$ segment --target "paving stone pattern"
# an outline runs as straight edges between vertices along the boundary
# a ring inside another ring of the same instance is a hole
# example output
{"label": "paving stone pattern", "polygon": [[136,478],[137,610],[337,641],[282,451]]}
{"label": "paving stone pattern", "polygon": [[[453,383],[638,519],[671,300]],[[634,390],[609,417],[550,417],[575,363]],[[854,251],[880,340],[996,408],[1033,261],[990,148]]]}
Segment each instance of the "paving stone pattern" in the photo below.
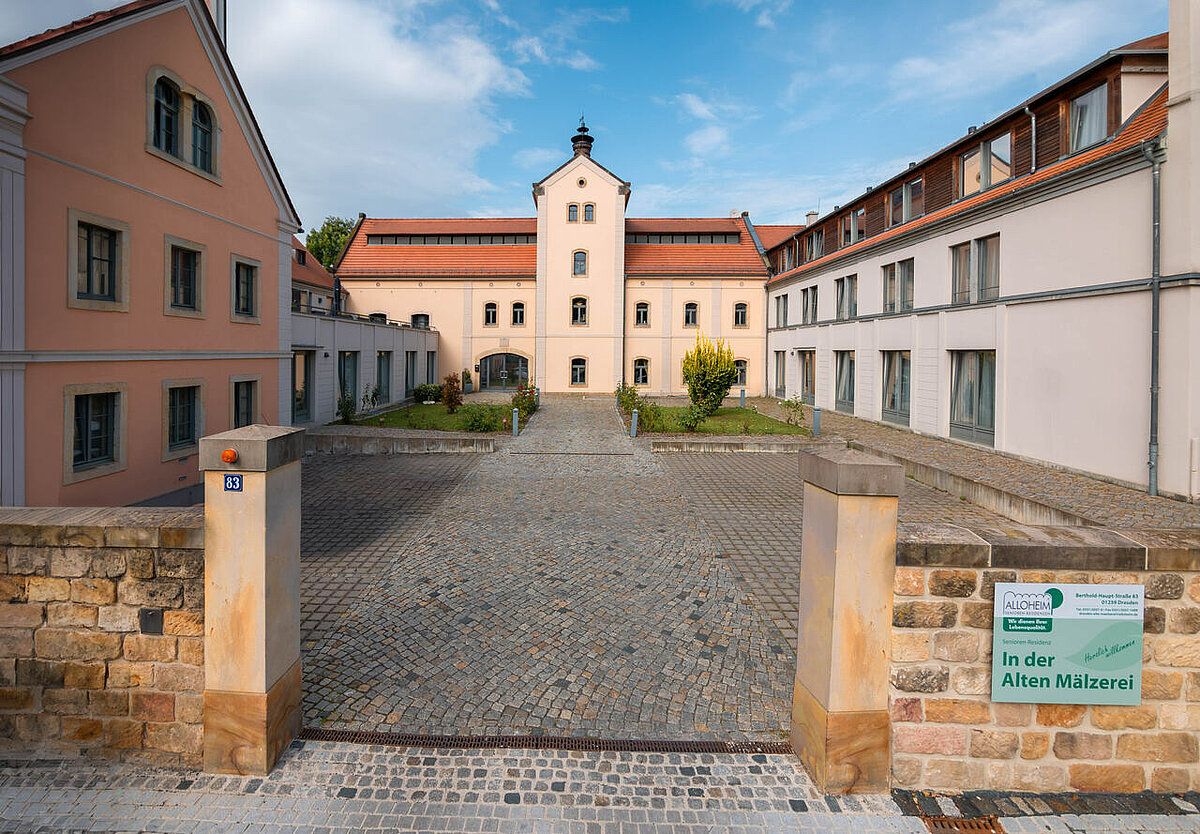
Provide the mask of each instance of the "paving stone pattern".
{"label": "paving stone pattern", "polygon": [[[313,727],[426,734],[538,734],[650,739],[776,740],[786,737],[793,670],[791,647],[769,626],[730,564],[693,514],[657,457],[622,435],[612,398],[547,397],[521,437],[482,459],[420,520],[380,521],[373,534],[343,545],[378,561],[329,636],[311,641],[305,652],[305,721]],[[336,477],[347,509],[358,492],[372,493],[380,484]],[[379,466],[410,467],[412,456],[392,456]]]}
{"label": "paving stone pattern", "polygon": [[[747,452],[743,453],[672,453],[659,456],[696,515],[705,520],[710,533],[748,586],[755,605],[761,608],[778,629],[789,647],[796,648],[803,483],[796,454]],[[907,478],[899,504],[899,516],[903,521],[1003,525],[1007,520],[982,508]]]}
{"label": "paving stone pattern", "polygon": [[[1105,526],[1132,528],[1180,528],[1200,526],[1200,505],[1161,497],[1152,497],[1141,491],[1003,455],[984,448],[919,434],[826,410],[822,414],[822,432],[861,442],[867,445],[1063,509]],[[765,413],[779,416],[776,401],[768,398],[751,401]]]}
{"label": "paving stone pattern", "polygon": [[[48,831],[283,832],[298,834],[361,831],[450,832],[546,832],[550,834],[715,834],[923,832],[928,830],[918,817],[904,816],[889,795],[821,797],[792,756],[565,752],[537,750],[476,750],[393,748],[297,741],[267,778],[224,776],[83,759],[0,760],[0,830],[23,833]],[[1137,832],[1196,831],[1198,816],[1068,816],[1001,819],[1008,832]]]}

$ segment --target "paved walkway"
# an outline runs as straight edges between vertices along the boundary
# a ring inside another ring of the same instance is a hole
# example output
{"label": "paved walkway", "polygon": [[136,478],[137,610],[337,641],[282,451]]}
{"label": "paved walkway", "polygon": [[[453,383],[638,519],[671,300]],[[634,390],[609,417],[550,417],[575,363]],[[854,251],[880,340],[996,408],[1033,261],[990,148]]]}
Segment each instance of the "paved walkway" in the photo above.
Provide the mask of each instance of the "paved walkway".
{"label": "paved walkway", "polygon": [[[497,453],[449,473],[442,494],[431,496],[421,517],[364,509],[360,515],[376,517],[369,537],[340,546],[333,518],[376,493],[413,464],[409,455],[375,459],[308,458],[306,478],[315,484],[336,480],[345,494],[328,512],[329,537],[322,546],[327,564],[352,564],[365,553],[372,581],[347,590],[356,596],[330,630],[305,644],[305,723],[328,728],[448,735],[526,734],[655,739],[779,740],[789,722],[793,650],[750,602],[747,588],[692,513],[657,457],[622,435],[612,398],[546,397],[524,433]],[[314,543],[305,539],[305,559],[312,564]]]}
{"label": "paved walkway", "polygon": [[[93,831],[337,833],[367,831],[442,832],[546,832],[550,834],[733,834],[926,832],[919,818],[903,815],[888,795],[821,798],[791,756],[564,752],[560,751],[411,749],[301,742],[294,744],[268,779],[138,767],[95,760],[0,760],[0,829],[7,832]],[[1200,831],[1200,816],[1192,815],[1037,816],[1001,819],[1005,832],[1161,832]],[[950,812],[955,804],[943,798],[939,804]]]}
{"label": "paved walkway", "polygon": [[[1200,526],[1200,505],[1159,497],[1152,497],[1143,492],[1085,476],[1021,460],[982,448],[917,434],[826,410],[822,410],[822,432],[842,437],[959,475],[1069,511],[1099,524],[1120,527],[1183,528]],[[767,398],[749,400],[764,413],[782,417],[775,400]],[[806,425],[812,414],[806,408]]]}

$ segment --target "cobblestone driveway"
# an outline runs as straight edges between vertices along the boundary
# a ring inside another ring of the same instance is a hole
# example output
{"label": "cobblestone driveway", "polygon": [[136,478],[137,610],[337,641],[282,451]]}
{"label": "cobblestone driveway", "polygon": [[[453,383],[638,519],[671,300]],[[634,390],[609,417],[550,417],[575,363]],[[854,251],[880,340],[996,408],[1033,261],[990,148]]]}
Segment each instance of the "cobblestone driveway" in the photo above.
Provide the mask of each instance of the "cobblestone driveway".
{"label": "cobblestone driveway", "polygon": [[[792,650],[750,601],[746,588],[693,514],[657,457],[622,436],[611,398],[547,398],[522,436],[482,459],[422,519],[387,523],[339,557],[353,563],[359,550],[382,563],[333,631],[312,641],[305,654],[305,723],[327,727],[427,734],[494,734],[596,735],[609,738],[724,739],[780,738],[789,718]],[[380,459],[399,471],[412,464],[411,455]],[[340,490],[359,491],[359,480],[348,483],[332,474]],[[306,465],[314,470],[337,465],[310,458]],[[313,483],[328,473],[313,471]]]}

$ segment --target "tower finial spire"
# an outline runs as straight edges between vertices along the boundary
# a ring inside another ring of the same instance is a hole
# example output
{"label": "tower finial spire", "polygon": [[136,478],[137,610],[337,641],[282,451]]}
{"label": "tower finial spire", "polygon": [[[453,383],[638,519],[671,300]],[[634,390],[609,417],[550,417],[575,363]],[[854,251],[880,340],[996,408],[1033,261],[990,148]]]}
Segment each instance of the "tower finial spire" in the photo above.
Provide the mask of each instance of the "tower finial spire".
{"label": "tower finial spire", "polygon": [[589,135],[589,131],[585,123],[583,114],[581,114],[578,131],[572,138],[573,149],[576,155],[582,155],[590,157],[591,147],[595,138]]}

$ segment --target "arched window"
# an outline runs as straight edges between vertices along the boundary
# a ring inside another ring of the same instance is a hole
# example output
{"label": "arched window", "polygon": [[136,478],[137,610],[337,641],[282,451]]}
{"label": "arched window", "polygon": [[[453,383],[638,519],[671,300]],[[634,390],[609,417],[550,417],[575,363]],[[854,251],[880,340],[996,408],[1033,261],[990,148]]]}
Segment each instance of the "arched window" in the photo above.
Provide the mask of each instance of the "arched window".
{"label": "arched window", "polygon": [[735,361],[735,367],[737,370],[737,377],[734,385],[743,386],[747,385],[747,361],[739,359]]}
{"label": "arched window", "polygon": [[211,174],[212,170],[212,114],[206,105],[196,100],[193,107],[192,126],[192,161],[194,166]]}
{"label": "arched window", "polygon": [[649,385],[649,360],[644,358],[636,358],[633,364],[633,384],[636,386],[645,386]]}
{"label": "arched window", "polygon": [[573,223],[578,222],[579,218],[579,208],[578,204],[572,204],[574,203],[568,205],[567,218],[568,222]]}
{"label": "arched window", "polygon": [[525,306],[523,302],[514,302],[512,306],[512,313],[511,320],[513,326],[524,326],[525,322]]}
{"label": "arched window", "polygon": [[736,303],[734,306],[734,313],[733,326],[740,328],[748,327],[748,305],[745,303]]}
{"label": "arched window", "polygon": [[484,326],[498,326],[498,305],[494,302],[487,302],[484,307]]}
{"label": "arched window", "polygon": [[415,313],[411,315],[411,326],[420,329],[429,329],[430,325],[430,315]]}
{"label": "arched window", "polygon": [[172,155],[178,156],[179,126],[180,93],[173,83],[164,77],[160,77],[155,85],[154,124],[153,143],[156,148]]}
{"label": "arched window", "polygon": [[576,386],[582,386],[587,384],[587,363],[585,358],[573,358],[571,361],[571,385]]}
{"label": "arched window", "polygon": [[646,302],[638,302],[635,306],[635,326],[642,327],[649,327],[649,304]]}
{"label": "arched window", "polygon": [[685,327],[694,327],[698,326],[698,304],[694,302],[689,302],[684,305],[684,319],[683,323]]}
{"label": "arched window", "polygon": [[582,297],[577,297],[572,299],[571,306],[571,325],[587,325],[587,300]]}
{"label": "arched window", "polygon": [[584,222],[595,222],[595,208],[594,204],[584,204]]}
{"label": "arched window", "polygon": [[573,253],[573,274],[578,276],[587,274],[587,253],[583,251],[577,251]]}

